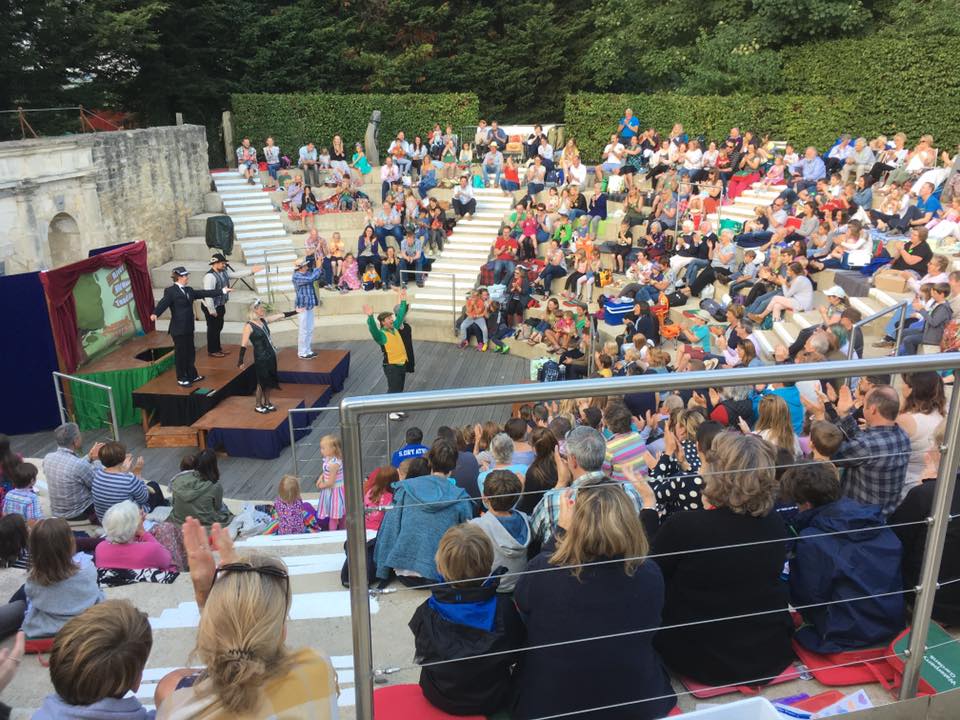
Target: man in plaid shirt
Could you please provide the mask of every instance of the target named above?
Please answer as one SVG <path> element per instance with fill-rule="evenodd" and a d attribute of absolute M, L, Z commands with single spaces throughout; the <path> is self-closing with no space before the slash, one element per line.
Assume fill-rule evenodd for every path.
<path fill-rule="evenodd" d="M 305 312 L 301 313 L 298 337 L 298 357 L 302 359 L 311 359 L 317 356 L 312 350 L 312 338 L 314 326 L 314 316 L 313 309 L 320 304 L 318 300 L 314 285 L 322 276 L 323 271 L 319 266 L 311 270 L 306 258 L 295 261 L 292 279 L 296 295 L 295 309 L 304 308 Z"/>
<path fill-rule="evenodd" d="M 44 456 L 42 464 L 48 488 L 51 514 L 56 517 L 60 517 L 70 520 L 88 519 L 99 525 L 94 510 L 92 492 L 94 473 L 99 462 L 96 458 L 102 443 L 95 443 L 87 455 L 80 455 L 82 439 L 79 427 L 74 423 L 65 423 L 57 428 L 53 433 L 59 449 Z"/>
<path fill-rule="evenodd" d="M 555 533 L 559 522 L 561 502 L 567 487 L 574 489 L 605 477 L 602 468 L 606 453 L 606 441 L 600 432 L 590 427 L 580 426 L 570 431 L 566 438 L 567 457 L 557 459 L 558 482 L 556 487 L 547 491 L 533 511 L 531 522 L 532 534 L 541 544 L 545 544 Z M 621 486 L 633 502 L 639 516 L 643 508 L 652 508 L 656 505 L 652 495 L 646 501 L 631 482 L 623 482 Z"/>
<path fill-rule="evenodd" d="M 837 425 L 847 438 L 832 459 L 841 471 L 841 486 L 843 495 L 863 504 L 878 504 L 886 517 L 899 505 L 912 446 L 908 436 L 896 422 L 900 407 L 900 398 L 895 389 L 888 385 L 877 385 L 864 397 L 863 416 L 867 428 L 861 430 L 855 416 L 853 399 L 848 386 L 841 387 L 836 407 L 839 418 Z"/>

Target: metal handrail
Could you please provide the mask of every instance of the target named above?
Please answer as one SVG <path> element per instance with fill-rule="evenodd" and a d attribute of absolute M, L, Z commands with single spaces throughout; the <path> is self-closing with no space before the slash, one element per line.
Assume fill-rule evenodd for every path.
<path fill-rule="evenodd" d="M 897 327 L 895 352 L 899 352 L 904 328 L 907 316 L 907 311 L 911 304 L 909 300 L 903 300 L 895 305 L 889 306 L 853 324 L 852 330 L 848 343 L 847 359 L 852 361 L 854 349 L 854 341 L 857 331 L 865 325 L 889 314 L 901 308 L 902 312 Z M 849 384 L 850 378 L 847 379 Z"/>
<path fill-rule="evenodd" d="M 400 277 L 401 285 L 405 285 L 403 275 L 408 274 L 419 275 L 417 274 L 442 276 L 452 278 L 451 310 L 452 316 L 452 324 L 454 335 L 457 331 L 456 324 L 459 313 L 459 309 L 457 305 L 456 280 L 456 274 L 439 271 L 428 270 L 398 270 Z"/>
<path fill-rule="evenodd" d="M 113 388 L 107 385 L 76 376 L 70 375 L 53 370 L 52 374 L 61 422 L 60 424 L 68 422 L 63 396 L 62 381 L 66 380 L 90 386 L 106 391 L 108 397 L 111 420 L 111 427 L 114 441 L 119 442 L 120 440 Z"/>
<path fill-rule="evenodd" d="M 352 578 L 367 578 L 365 517 L 362 478 L 359 420 L 363 415 L 404 410 L 428 410 L 448 407 L 482 406 L 646 392 L 816 380 L 826 377 L 842 377 L 938 370 L 960 370 L 960 353 L 931 355 L 717 370 L 674 374 L 643 375 L 553 383 L 478 387 L 344 398 L 340 404 L 341 434 L 343 441 L 347 515 L 349 573 Z M 960 457 L 959 443 L 947 442 L 944 446 L 931 514 L 933 519 L 928 535 L 913 617 L 909 653 L 904 671 L 901 699 L 915 696 L 928 631 L 938 572 Z M 365 582 L 352 582 L 350 588 L 353 645 L 355 664 L 356 714 L 358 720 L 373 720 L 373 699 L 374 681 L 369 590 Z M 944 437 L 955 438 L 960 432 L 960 393 L 952 393 Z"/>
<path fill-rule="evenodd" d="M 283 254 L 289 254 L 290 250 L 282 251 L 277 250 L 273 251 L 265 251 L 263 254 L 263 262 L 265 269 L 265 276 L 267 288 L 267 295 L 268 301 L 272 304 L 275 300 L 270 278 L 271 262 L 271 258 Z M 280 265 L 277 262 L 277 267 Z"/>

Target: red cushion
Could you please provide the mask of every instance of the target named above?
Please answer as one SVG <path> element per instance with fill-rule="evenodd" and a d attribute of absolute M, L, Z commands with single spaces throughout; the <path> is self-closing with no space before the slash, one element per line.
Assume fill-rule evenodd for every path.
<path fill-rule="evenodd" d="M 54 640 L 53 636 L 46 638 L 25 639 L 25 654 L 42 654 L 51 652 Z"/>
<path fill-rule="evenodd" d="M 793 646 L 795 653 L 819 682 L 827 686 L 846 686 L 868 684 L 881 682 L 885 684 L 893 683 L 895 676 L 894 670 L 884 658 L 888 653 L 886 648 L 866 649 L 827 654 L 817 653 L 806 648 L 794 639 Z"/>
<path fill-rule="evenodd" d="M 480 715 L 470 716 L 456 716 L 448 714 L 432 706 L 424 696 L 419 685 L 408 684 L 384 687 L 374 690 L 374 713 L 377 720 L 444 720 L 455 718 L 462 720 L 486 720 L 485 716 Z"/>
<path fill-rule="evenodd" d="M 680 679 L 682 683 L 691 693 L 695 697 L 701 699 L 711 698 L 734 693 L 739 693 L 745 695 L 759 695 L 760 685 L 735 685 L 711 686 L 700 683 L 690 678 L 681 676 Z M 800 677 L 800 673 L 792 664 L 786 668 L 775 678 L 768 683 L 762 685 L 775 685 L 795 680 Z"/>

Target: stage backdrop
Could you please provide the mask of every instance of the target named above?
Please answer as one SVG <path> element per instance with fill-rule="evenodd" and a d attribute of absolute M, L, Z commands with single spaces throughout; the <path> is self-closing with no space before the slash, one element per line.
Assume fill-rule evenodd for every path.
<path fill-rule="evenodd" d="M 45 297 L 38 272 L 0 277 L 0 307 L 7 309 L 3 326 L 3 339 L 0 343 L 0 377 L 4 378 L 4 399 L 0 406 L 0 432 L 10 435 L 45 431 L 59 424 L 59 415 L 51 372 L 58 370 L 57 359 Z"/>
<path fill-rule="evenodd" d="M 155 329 L 150 319 L 154 306 L 145 242 L 136 242 L 64 267 L 39 274 L 51 309 L 51 325 L 63 372 L 74 374 L 81 364 L 104 353 L 138 332 L 149 332 Z"/>

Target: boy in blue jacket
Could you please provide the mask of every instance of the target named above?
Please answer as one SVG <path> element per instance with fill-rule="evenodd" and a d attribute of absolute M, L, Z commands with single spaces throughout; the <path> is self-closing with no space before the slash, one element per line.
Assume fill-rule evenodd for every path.
<path fill-rule="evenodd" d="M 504 707 L 511 695 L 512 676 L 517 657 L 511 651 L 520 647 L 524 638 L 524 627 L 511 596 L 497 593 L 499 579 L 489 575 L 494 558 L 494 548 L 486 533 L 478 525 L 467 523 L 450 528 L 441 539 L 436 555 L 436 564 L 442 579 L 450 584 L 434 587 L 430 598 L 417 608 L 409 624 L 415 638 L 415 659 L 417 663 L 442 663 L 422 668 L 419 682 L 424 695 L 431 704 L 445 712 L 456 715 L 491 715 Z M 476 659 L 444 663 L 451 660 L 482 655 Z"/>
<path fill-rule="evenodd" d="M 781 480 L 781 500 L 796 502 L 799 511 L 790 525 L 797 536 L 791 551 L 789 581 L 791 603 L 796 606 L 821 605 L 800 610 L 805 623 L 794 636 L 804 647 L 819 653 L 832 653 L 886 644 L 905 627 L 904 595 L 896 594 L 844 602 L 839 601 L 901 591 L 901 543 L 886 523 L 878 505 L 864 505 L 842 496 L 836 468 L 830 462 L 810 462 L 789 469 Z"/>

